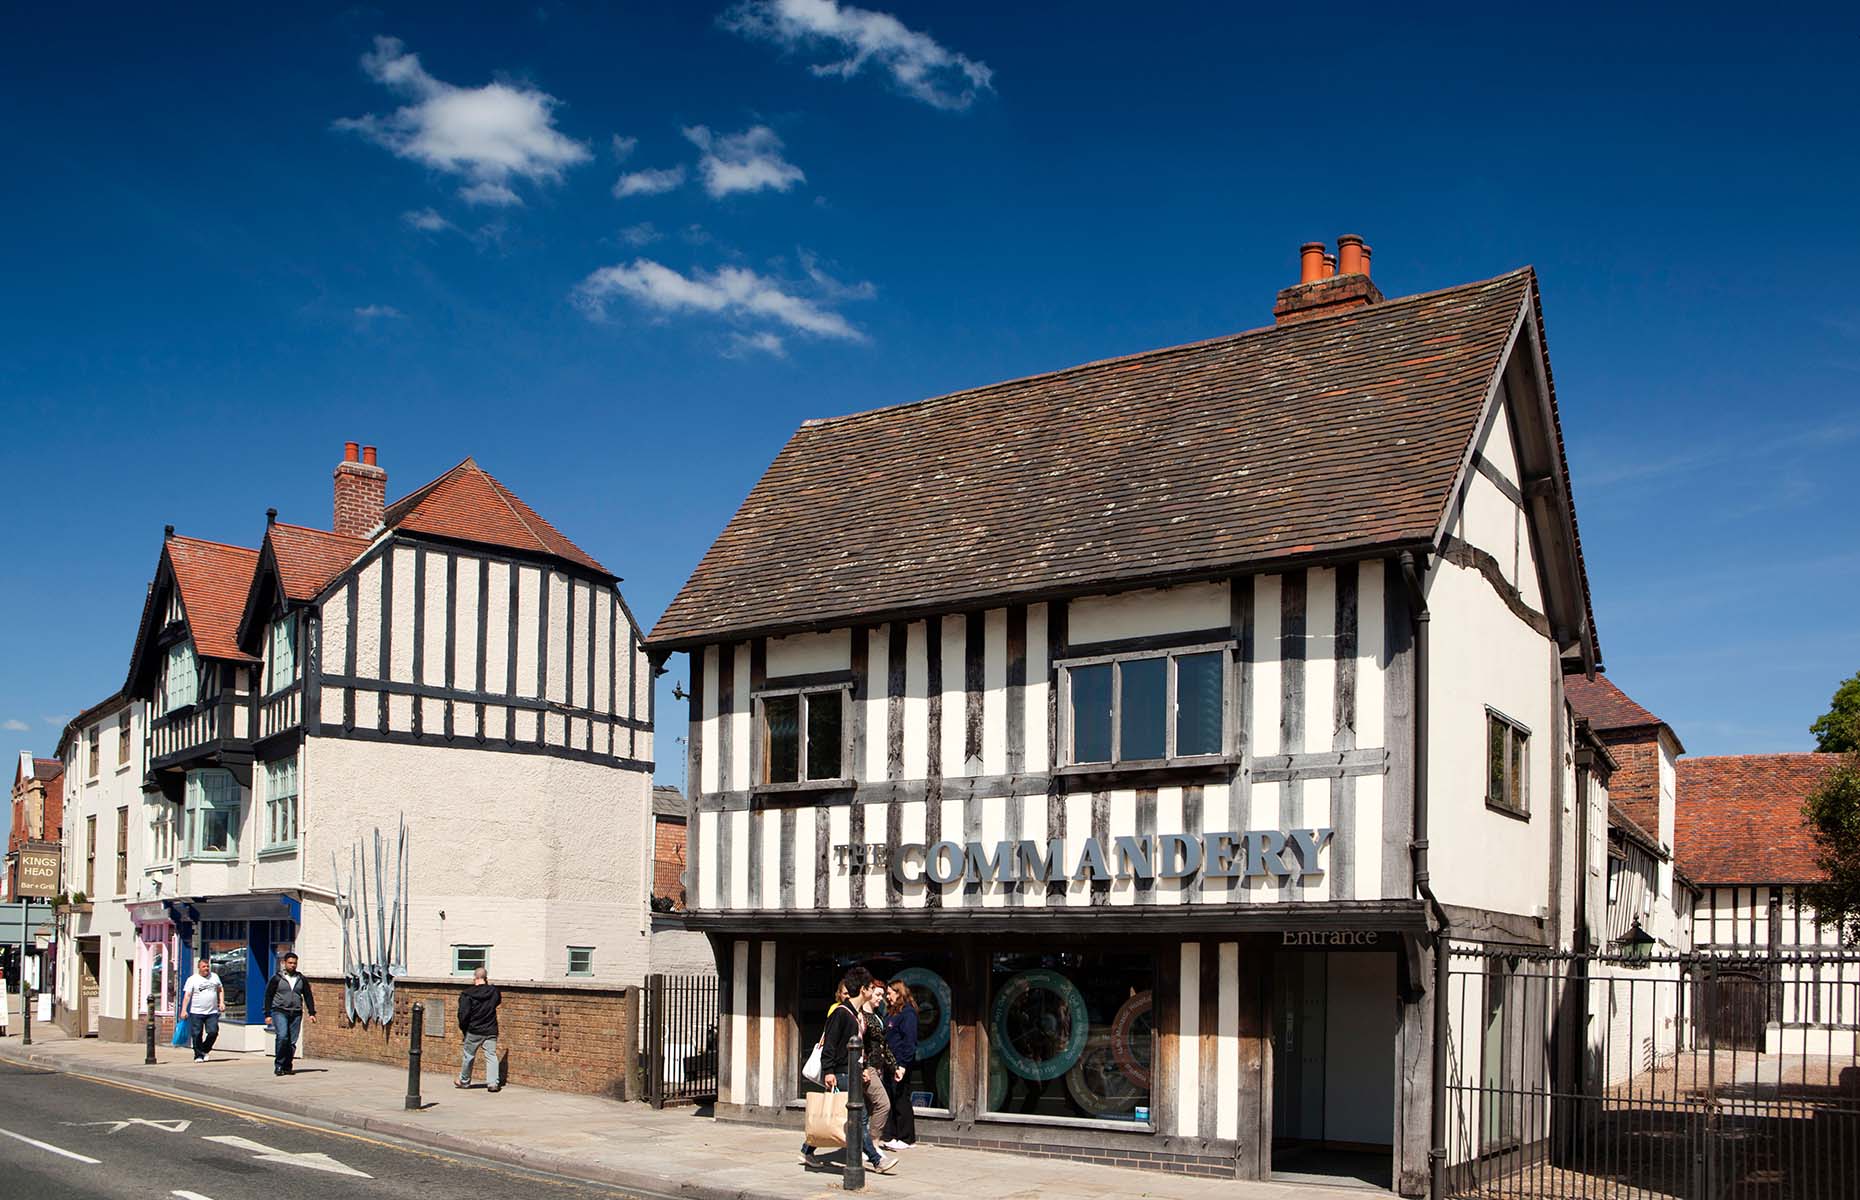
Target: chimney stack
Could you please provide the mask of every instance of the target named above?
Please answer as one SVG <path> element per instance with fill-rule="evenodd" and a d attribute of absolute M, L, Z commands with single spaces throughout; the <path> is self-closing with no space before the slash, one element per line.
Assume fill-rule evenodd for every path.
<path fill-rule="evenodd" d="M 359 448 L 358 442 L 349 441 L 344 443 L 344 456 L 334 472 L 334 508 L 332 528 L 336 533 L 359 537 L 370 537 L 381 527 L 385 505 L 386 471 L 376 464 L 376 447 Z"/>
<path fill-rule="evenodd" d="M 1300 247 L 1300 283 L 1278 292 L 1274 308 L 1275 324 L 1284 325 L 1348 311 L 1381 301 L 1384 297 L 1369 277 L 1371 249 L 1359 235 L 1349 234 L 1338 238 L 1338 253 L 1334 256 L 1326 251 L 1322 243 L 1307 243 Z"/>

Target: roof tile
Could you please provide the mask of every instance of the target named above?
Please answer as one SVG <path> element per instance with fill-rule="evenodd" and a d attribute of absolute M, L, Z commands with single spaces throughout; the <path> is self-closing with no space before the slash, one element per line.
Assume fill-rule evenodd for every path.
<path fill-rule="evenodd" d="M 370 544 L 368 539 L 279 522 L 272 525 L 267 532 L 287 600 L 311 601 L 343 570 L 361 556 Z"/>
<path fill-rule="evenodd" d="M 176 535 L 167 539 L 165 546 L 180 592 L 197 653 L 206 657 L 250 661 L 256 661 L 238 647 L 236 633 L 259 557 L 256 550 Z"/>
<path fill-rule="evenodd" d="M 547 555 L 574 563 L 606 575 L 613 575 L 468 457 L 445 474 L 386 508 L 384 522 L 385 527 Z"/>
<path fill-rule="evenodd" d="M 1678 762 L 1675 849 L 1679 865 L 1701 885 L 1808 883 L 1823 878 L 1815 866 L 1816 846 L 1801 811 L 1808 794 L 1843 760 L 1841 754 L 1793 753 L 1684 758 Z"/>
<path fill-rule="evenodd" d="M 1606 731 L 1658 727 L 1666 723 L 1629 697 L 1604 675 L 1598 673 L 1593 680 L 1579 673 L 1565 676 L 1565 689 L 1569 702 L 1579 716 L 1587 720 L 1596 731 Z"/>

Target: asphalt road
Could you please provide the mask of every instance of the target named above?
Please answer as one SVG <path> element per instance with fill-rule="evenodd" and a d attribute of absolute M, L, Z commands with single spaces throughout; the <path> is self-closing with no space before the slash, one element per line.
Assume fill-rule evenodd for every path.
<path fill-rule="evenodd" d="M 219 1104 L 181 1100 L 131 1087 L 0 1063 L 0 1200 L 74 1200 L 80 1198 L 187 1200 L 362 1200 L 524 1196 L 531 1200 L 612 1200 L 637 1194 L 323 1128 L 290 1118 Z"/>

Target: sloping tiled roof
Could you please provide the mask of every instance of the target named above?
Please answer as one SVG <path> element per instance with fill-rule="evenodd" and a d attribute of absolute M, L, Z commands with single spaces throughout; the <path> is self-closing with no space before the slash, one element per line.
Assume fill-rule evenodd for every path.
<path fill-rule="evenodd" d="M 1801 811 L 1807 795 L 1841 760 L 1841 755 L 1818 753 L 1772 754 L 1687 758 L 1678 761 L 1675 853 L 1680 866 L 1700 885 L 1816 882 L 1821 877 L 1814 864 L 1816 848 Z"/>
<path fill-rule="evenodd" d="M 1627 729 L 1654 728 L 1663 725 L 1663 721 L 1628 696 L 1603 674 L 1597 674 L 1592 681 L 1580 673 L 1565 676 L 1565 688 L 1569 702 L 1579 716 L 1587 720 L 1594 729 L 1602 732 Z"/>
<path fill-rule="evenodd" d="M 48 781 L 56 779 L 64 773 L 64 765 L 62 761 L 56 758 L 44 758 L 34 757 L 32 761 L 33 765 L 33 778 L 42 781 Z"/>
<path fill-rule="evenodd" d="M 806 423 L 792 436 L 660 619 L 649 640 L 665 649 L 735 635 L 835 624 L 992 598 L 1072 591 L 1089 584 L 1129 585 L 1282 560 L 1427 543 L 1439 523 L 1505 348 L 1535 279 L 1527 267 L 1489 281 L 1387 301 L 1342 314 L 1106 361 L 874 411 Z"/>
<path fill-rule="evenodd" d="M 166 552 L 175 576 L 197 653 L 206 657 L 255 661 L 237 645 L 236 633 L 256 567 L 259 551 L 176 535 L 166 540 Z"/>
<path fill-rule="evenodd" d="M 1608 822 L 1611 827 L 1620 829 L 1626 836 L 1638 842 L 1653 856 L 1663 860 L 1668 857 L 1665 850 L 1661 848 L 1658 838 L 1650 833 L 1626 811 L 1617 804 L 1611 802 L 1608 811 Z"/>
<path fill-rule="evenodd" d="M 653 816 L 674 817 L 682 820 L 686 818 L 688 812 L 685 797 L 678 787 L 671 785 L 655 785 L 652 791 L 651 801 Z"/>
<path fill-rule="evenodd" d="M 267 533 L 277 565 L 286 598 L 293 601 L 312 600 L 345 568 L 355 561 L 370 544 L 368 539 L 279 522 L 271 525 Z"/>
<path fill-rule="evenodd" d="M 445 474 L 386 508 L 384 518 L 385 527 L 553 556 L 611 576 L 607 569 L 582 550 L 468 457 Z"/>

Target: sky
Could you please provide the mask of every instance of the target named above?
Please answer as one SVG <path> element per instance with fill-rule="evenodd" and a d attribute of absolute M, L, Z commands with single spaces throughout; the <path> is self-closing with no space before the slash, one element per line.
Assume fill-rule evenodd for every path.
<path fill-rule="evenodd" d="M 332 470 L 345 439 L 377 444 L 393 498 L 472 456 L 615 572 L 641 621 L 655 619 L 799 422 L 1268 324 L 1275 291 L 1295 281 L 1299 243 L 1362 233 L 1383 292 L 1399 296 L 1536 266 L 1601 643 L 1610 678 L 1673 725 L 1692 754 L 1811 749 L 1806 727 L 1860 661 L 1860 515 L 1852 472 L 1860 446 L 1860 166 L 1855 12 L 1639 6 L 1518 13 L 1496 7 L 1110 5 L 693 1 L 679 4 L 497 7 L 13 6 L 0 36 L 0 403 L 9 449 L 0 532 L 0 748 L 50 753 L 67 718 L 120 688 L 163 528 L 256 546 L 270 505 L 287 521 L 327 526 Z M 682 659 L 661 682 L 660 779 L 682 783 Z"/>

